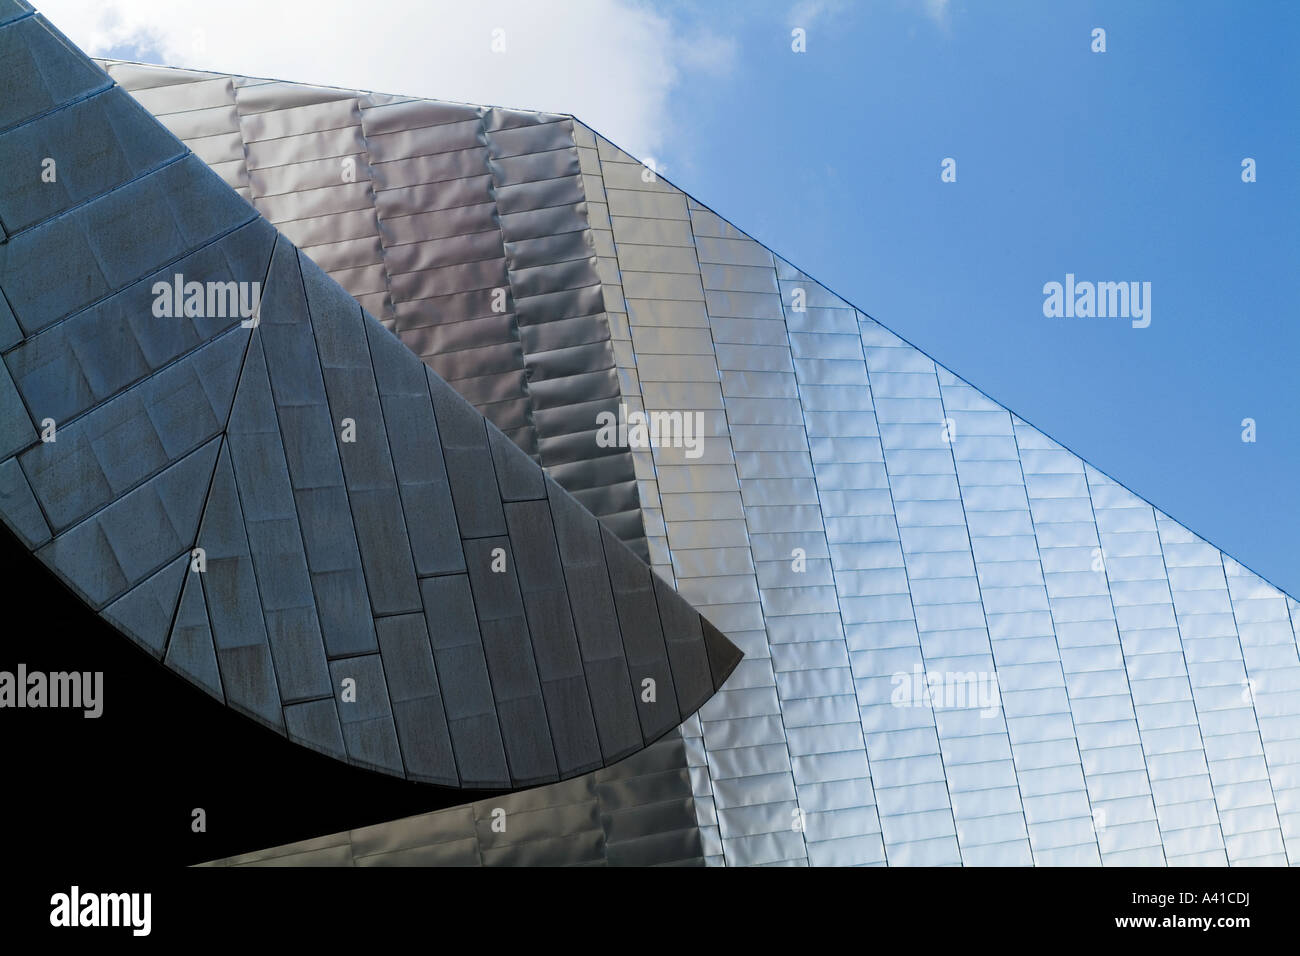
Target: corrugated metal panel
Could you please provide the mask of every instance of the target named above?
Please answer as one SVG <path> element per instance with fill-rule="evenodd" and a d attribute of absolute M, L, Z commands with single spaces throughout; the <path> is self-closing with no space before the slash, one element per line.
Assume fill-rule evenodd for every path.
<path fill-rule="evenodd" d="M 642 556 L 647 556 L 633 464 L 626 449 L 599 446 L 595 416 L 618 404 L 619 389 L 596 256 L 590 241 L 582 169 L 570 118 L 104 61 L 127 89 L 363 305 Z"/>
<path fill-rule="evenodd" d="M 306 746 L 377 771 L 454 787 L 513 788 L 580 776 L 639 750 L 697 710 L 735 665 L 739 653 L 670 588 L 650 588 L 651 570 L 591 515 L 179 142 L 36 15 L 0 26 L 5 63 L 31 67 L 5 104 L 13 124 L 0 133 L 0 164 L 24 164 L 34 141 L 75 166 L 58 189 L 31 195 L 22 176 L 1 176 L 0 294 L 6 322 L 0 378 L 0 450 L 15 497 L 0 500 L 0 512 L 69 589 L 159 660 L 234 709 Z M 269 168 L 256 146 L 328 130 L 359 130 L 355 101 L 339 93 L 296 90 L 291 108 L 241 114 L 253 169 Z M 354 182 L 285 193 L 284 216 L 325 217 L 354 208 Z M 632 624 L 605 613 L 606 633 L 583 616 L 601 602 L 601 578 L 613 590 L 638 573 L 644 580 Z M 657 678 L 679 692 L 643 699 L 638 636 L 652 620 L 661 650 Z"/>
<path fill-rule="evenodd" d="M 512 317 L 496 327 L 483 315 L 421 348 L 429 354 L 504 347 L 528 380 L 516 393 L 485 374 L 456 383 L 490 405 L 526 399 L 528 416 L 511 437 L 535 443 L 543 464 L 600 509 L 621 508 L 634 487 L 651 564 L 748 653 L 725 689 L 681 730 L 704 854 L 710 863 L 1198 864 L 1295 862 L 1299 823 L 1292 796 L 1298 762 L 1296 604 L 596 135 L 564 117 L 377 99 L 367 140 L 401 147 L 370 175 L 384 190 L 456 182 L 455 188 L 423 189 L 383 233 L 389 261 L 410 252 L 411 273 L 436 266 L 469 235 L 483 236 L 474 261 L 504 262 Z M 679 447 L 623 448 L 630 466 L 588 440 L 595 414 L 622 404 L 627 412 L 701 413 L 704 439 L 698 459 Z M 311 228 L 352 238 L 363 234 L 351 209 Z M 485 187 L 501 221 L 474 225 L 474 191 Z M 553 833 L 580 826 L 557 789 Z M 426 128 L 444 127 L 446 148 L 429 149 Z M 334 135 L 323 118 L 300 134 Z"/>
<path fill-rule="evenodd" d="M 225 859 L 206 865 L 215 866 L 285 865 L 372 866 L 487 866 L 554 865 L 703 866 L 704 852 L 689 789 L 683 741 L 675 734 L 612 767 L 559 784 Z"/>
<path fill-rule="evenodd" d="M 589 423 L 611 401 L 595 395 L 601 342 L 613 371 L 609 324 L 602 312 L 569 316 L 562 292 L 590 282 L 594 250 L 582 203 L 555 208 L 544 183 L 582 170 L 568 117 L 547 117 L 382 96 L 114 63 L 108 65 L 149 107 L 186 114 L 174 130 L 213 161 L 235 158 L 212 152 L 215 143 L 238 149 L 241 192 L 279 221 L 318 263 L 399 333 L 405 342 L 507 431 L 516 443 L 538 456 L 537 432 L 555 437 L 557 447 L 542 458 L 550 473 L 605 519 L 634 548 L 645 551 L 637 489 L 627 450 L 597 448 Z M 619 831 L 605 842 L 613 862 L 667 862 L 697 859 L 702 853 L 681 740 L 655 746 L 654 761 L 631 759 L 620 764 L 621 776 L 596 790 L 617 789 L 618 803 L 602 823 Z M 534 410 L 522 358 L 532 361 L 544 372 L 553 364 L 560 371 L 539 389 L 540 410 Z M 393 699 L 403 751 L 414 743 L 402 728 L 403 714 L 419 715 L 421 702 Z M 300 733 L 321 740 L 315 712 L 297 706 Z M 508 312 L 490 312 L 491 299 L 474 293 L 486 283 L 488 292 L 503 289 Z M 516 286 L 531 306 L 522 334 L 513 312 Z M 656 810 L 664 804 L 688 807 L 688 827 Z M 250 190 L 241 131 L 246 132 L 255 167 Z M 379 290 L 371 276 L 377 262 L 385 264 L 389 286 Z M 416 462 L 422 453 L 394 446 L 395 462 Z M 563 352 L 585 346 L 575 375 L 561 374 L 575 364 Z M 495 206 L 498 182 L 510 211 L 503 219 Z M 568 279 L 557 284 L 549 275 L 556 264 L 568 269 Z M 578 300 L 579 311 L 604 304 L 600 296 Z M 513 814 L 517 797 L 503 797 L 499 803 Z M 507 360 L 504 374 L 494 374 L 504 347 Z M 415 439 L 408 427 L 395 437 L 408 444 Z M 551 825 L 561 835 L 567 822 L 557 816 Z M 534 180 L 544 185 L 529 209 Z M 548 128 L 538 138 L 527 129 L 540 124 Z M 401 648 L 400 634 L 392 635 L 394 654 Z M 236 88 L 244 123 L 234 108 Z M 489 156 L 489 128 L 497 155 Z M 564 802 L 558 790 L 546 800 Z M 217 167 L 230 180 L 232 167 Z"/>

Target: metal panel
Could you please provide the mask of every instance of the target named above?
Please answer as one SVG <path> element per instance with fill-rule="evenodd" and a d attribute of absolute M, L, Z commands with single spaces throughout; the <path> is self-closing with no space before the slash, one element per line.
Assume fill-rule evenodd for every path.
<path fill-rule="evenodd" d="M 619 386 L 588 223 L 581 165 L 570 118 L 461 105 L 105 61 L 108 71 L 305 252 L 524 450 L 538 460 L 644 558 L 647 554 L 633 466 L 626 450 L 598 446 L 596 415 L 618 405 Z M 590 348 L 579 357 L 565 350 L 576 343 Z M 541 393 L 529 388 L 530 379 L 549 383 Z"/>
<path fill-rule="evenodd" d="M 1297 605 L 580 124 L 564 117 L 239 80 L 233 81 L 256 201 L 310 245 L 318 260 L 518 444 L 627 540 L 749 655 L 717 696 L 663 744 L 623 764 L 669 752 L 675 798 L 638 775 L 607 787 L 619 815 L 600 812 L 601 771 L 572 783 L 265 854 L 272 863 L 316 855 L 360 863 L 651 862 L 689 833 L 687 856 L 737 864 L 1178 864 L 1295 862 L 1300 815 L 1295 809 Z M 441 443 L 495 465 L 499 489 L 520 530 L 467 514 L 475 556 L 494 543 L 512 556 L 510 572 L 498 583 L 470 567 L 482 588 L 513 587 L 506 618 L 521 630 L 542 619 L 560 621 L 559 681 L 606 672 L 635 690 L 652 671 L 674 702 L 690 683 L 673 679 L 663 606 L 611 539 L 573 533 L 571 501 L 551 491 L 550 523 L 574 551 L 562 572 L 523 545 L 543 525 L 539 489 L 494 433 L 467 436 L 440 411 Z M 236 161 L 217 127 L 230 116 L 222 84 L 209 74 L 168 85 L 142 68 L 115 64 L 166 114 L 223 170 Z M 606 447 L 596 439 L 597 414 L 625 412 L 701 413 L 699 457 L 680 447 Z M 668 717 L 639 703 L 641 720 L 592 696 L 592 716 L 604 758 L 672 726 Z M 402 491 L 428 470 L 390 434 L 393 465 Z M 433 637 L 436 666 L 470 675 L 472 659 Z M 12 367 L 18 389 L 36 388 L 50 350 Z M 599 596 L 581 609 L 555 601 L 560 581 Z M 467 461 L 452 464 L 451 494 L 474 494 Z M 330 182 L 332 163 L 356 155 L 353 182 Z M 623 621 L 624 648 L 596 641 L 615 619 Z M 520 825 L 502 836 L 486 824 L 496 808 Z M 451 737 L 469 719 L 447 699 Z M 639 844 L 615 852 L 617 834 Z"/>
<path fill-rule="evenodd" d="M 216 861 L 208 866 L 328 865 L 333 866 L 448 866 L 611 865 L 657 866 L 703 865 L 705 849 L 696 823 L 681 737 L 674 734 L 617 764 L 563 783 Z"/>
<path fill-rule="evenodd" d="M 0 162 L 17 163 L 35 145 L 64 143 L 61 155 L 103 158 L 95 170 L 69 173 L 60 189 L 34 199 L 21 176 L 1 176 L 0 210 L 16 228 L 0 246 L 0 296 L 9 333 L 0 375 L 0 466 L 6 468 L 4 516 L 78 595 L 162 661 L 214 696 L 299 743 L 382 772 L 454 785 L 519 787 L 583 774 L 611 760 L 598 748 L 589 681 L 609 680 L 596 695 L 608 711 L 610 694 L 635 707 L 625 672 L 584 673 L 569 604 L 582 602 L 561 571 L 569 555 L 551 520 L 541 466 L 511 446 L 489 450 L 487 421 L 389 334 L 344 291 L 119 90 L 84 89 L 104 77 L 34 16 L 0 27 L 0 46 L 21 46 L 40 82 L 15 84 Z M 294 164 L 338 133 L 361 132 L 354 94 L 235 81 L 242 131 L 256 170 L 255 198 L 276 200 L 266 212 L 323 219 L 368 205 L 365 179 L 312 189 L 313 166 L 278 181 L 267 172 L 285 157 L 255 152 L 264 143 L 308 140 Z M 677 679 L 692 690 L 688 710 L 663 708 L 664 730 L 678 724 L 724 681 L 737 657 L 683 602 L 659 640 L 698 650 L 672 656 Z M 564 120 L 518 117 L 488 127 L 511 132 L 494 154 L 521 157 L 531 122 L 550 145 Z M 189 88 L 205 103 L 225 93 L 207 80 L 147 85 L 155 105 L 182 106 L 185 98 L 156 92 Z M 434 510 L 435 531 L 411 536 L 404 506 L 418 519 Z M 424 434 L 424 445 L 389 432 L 412 424 Z M 613 537 L 613 553 L 651 573 Z M 518 159 L 509 176 L 547 169 Z M 518 209 L 525 195 L 516 182 L 510 205 Z M 508 497 L 512 519 L 508 538 L 502 514 Z M 543 203 L 571 194 L 542 189 Z M 494 567 L 499 546 L 508 567 Z"/>
<path fill-rule="evenodd" d="M 1115 864 L 1157 865 L 1164 862 L 1150 779 L 1137 721 L 1126 663 L 1109 594 L 1104 557 L 1082 461 L 1018 418 L 1012 417 L 1076 732 L 1102 863 Z"/>

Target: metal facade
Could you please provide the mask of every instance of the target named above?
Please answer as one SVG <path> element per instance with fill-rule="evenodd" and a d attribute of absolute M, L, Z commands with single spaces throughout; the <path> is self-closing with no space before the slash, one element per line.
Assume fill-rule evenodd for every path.
<path fill-rule="evenodd" d="M 1300 710 L 1296 624 L 1297 603 L 1059 445 L 580 124 L 575 133 L 624 402 L 634 409 L 702 412 L 709 437 L 699 460 L 673 448 L 633 449 L 649 550 L 656 569 L 724 630 L 747 654 L 726 687 L 682 728 L 705 855 L 710 864 L 806 864 L 1286 864 L 1299 854 L 1295 798 Z M 996 707 L 897 692 L 916 676 L 993 678 Z"/>
<path fill-rule="evenodd" d="M 1295 800 L 1300 712 L 1295 601 L 1188 531 L 579 124 L 576 137 L 625 403 L 634 408 L 703 412 L 709 436 L 703 457 L 690 461 L 677 449 L 633 450 L 649 547 L 656 569 L 723 629 L 747 654 L 726 687 L 683 728 L 705 855 L 711 864 L 1286 864 L 1299 854 Z M 997 706 L 990 709 L 932 697 L 898 700 L 899 683 L 917 675 L 994 675 Z"/>
<path fill-rule="evenodd" d="M 0 482 L 0 512 L 12 530 L 78 597 L 156 658 L 229 706 L 306 746 L 374 770 L 451 787 L 516 788 L 579 776 L 633 754 L 676 727 L 719 687 L 740 656 L 732 645 L 513 443 L 36 13 L 11 5 L 0 23 L 5 89 L 0 115 L 0 303 Z"/>
<path fill-rule="evenodd" d="M 335 280 L 642 556 L 646 556 L 632 464 L 626 450 L 595 443 L 595 415 L 618 404 L 619 385 L 590 234 L 571 118 L 103 61 L 108 73 Z"/>
<path fill-rule="evenodd" d="M 319 264 L 626 540 L 746 654 L 724 687 L 672 736 L 615 767 L 517 795 L 243 856 L 223 863 L 463 864 L 702 862 L 717 864 L 1287 864 L 1300 858 L 1300 655 L 1296 651 L 1299 605 L 574 120 L 110 62 L 112 74 Z M 596 414 L 622 404 L 632 410 L 701 413 L 706 439 L 698 459 L 675 447 L 604 449 L 594 440 Z M 482 308 L 482 291 L 508 288 L 510 320 Z M 491 827 L 498 808 L 518 826 Z"/>
<path fill-rule="evenodd" d="M 1295 806 L 1287 796 L 1296 770 L 1296 636 L 1285 596 L 672 187 L 643 175 L 636 161 L 600 140 L 601 160 L 630 327 L 624 379 L 654 408 L 702 408 L 719 431 L 705 462 L 656 455 L 658 489 L 642 487 L 648 515 L 657 489 L 678 586 L 746 651 L 746 659 L 723 692 L 700 712 L 692 752 L 710 785 L 725 861 L 928 864 L 1287 863 L 1297 855 Z M 928 675 L 996 674 L 997 708 L 895 699 L 900 679 L 919 669 Z M 795 808 L 804 811 L 803 846 L 789 827 Z M 795 548 L 807 558 L 802 573 L 792 570 Z"/>

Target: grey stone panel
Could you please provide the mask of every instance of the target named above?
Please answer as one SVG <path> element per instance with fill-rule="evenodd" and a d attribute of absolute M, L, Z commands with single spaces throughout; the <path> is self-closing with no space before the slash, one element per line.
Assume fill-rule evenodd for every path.
<path fill-rule="evenodd" d="M 602 756 L 596 731 L 587 678 L 579 652 L 570 605 L 549 507 L 545 500 L 508 503 L 505 507 L 510 541 L 510 556 L 514 559 L 550 725 L 561 776 L 568 776 L 602 766 Z"/>
<path fill-rule="evenodd" d="M 465 788 L 495 789 L 510 786 L 511 778 L 507 764 L 481 637 L 468 578 L 464 573 L 423 579 L 421 585 L 427 624 L 461 784 Z"/>
<path fill-rule="evenodd" d="M 307 259 L 301 261 L 311 319 L 336 432 L 341 435 L 347 421 L 351 423 L 348 435 L 352 440 L 339 440 L 337 444 L 357 534 L 357 541 L 374 615 L 388 615 L 422 610 L 412 553 L 391 454 L 365 327 L 367 320 L 357 303 Z"/>
<path fill-rule="evenodd" d="M 4 102 L 0 106 L 0 130 L 5 130 L 64 104 L 111 85 L 107 76 L 77 51 L 64 37 L 39 15 L 13 20 L 6 14 L 0 32 L 0 84 L 6 91 Z"/>
<path fill-rule="evenodd" d="M 37 435 L 33 422 L 9 373 L 7 368 L 0 368 L 0 414 L 3 418 L 0 424 L 0 458 L 8 458 L 37 439 Z"/>
<path fill-rule="evenodd" d="M 554 739 L 558 730 L 550 725 L 538 672 L 535 643 L 529 632 L 508 537 L 467 540 L 465 545 L 466 561 L 485 654 L 512 779 L 531 784 L 557 779 L 557 743 Z M 493 562 L 504 562 L 505 571 L 496 571 Z"/>
<path fill-rule="evenodd" d="M 347 753 L 351 762 L 391 774 L 402 775 L 402 761 L 381 657 L 377 653 L 332 660 L 329 665 L 334 684 L 334 692 Z"/>
<path fill-rule="evenodd" d="M 203 505 L 203 496 L 216 463 L 218 439 L 214 439 L 151 479 L 60 534 L 36 552 L 91 608 L 99 609 L 134 586 L 193 545 Z"/>
<path fill-rule="evenodd" d="M 0 194 L 0 221 L 10 236 L 78 203 L 125 184 L 145 170 L 182 157 L 186 148 L 163 128 L 128 94 L 114 86 L 46 117 L 0 134 L 0 166 L 22 172 L 7 180 Z"/>
<path fill-rule="evenodd" d="M 4 296 L 0 294 L 0 350 L 6 350 L 22 340 L 23 334 Z M 2 229 L 0 229 L 0 242 L 6 240 Z"/>
<path fill-rule="evenodd" d="M 102 507 L 200 445 L 219 435 L 225 426 L 248 337 L 243 330 L 233 329 L 84 415 L 60 426 L 55 441 L 38 443 L 19 457 L 34 491 L 57 532 Z"/>
<path fill-rule="evenodd" d="M 578 645 L 589 680 L 592 708 L 602 752 L 608 764 L 643 747 L 645 740 L 641 731 L 603 550 L 598 521 L 552 480 L 547 479 L 546 484 L 557 544 L 564 554 L 563 573 L 570 593 L 581 597 L 570 602 Z"/>
<path fill-rule="evenodd" d="M 29 334 L 88 306 L 254 218 L 254 213 L 195 157 L 189 156 L 69 211 L 0 245 L 0 284 L 21 326 Z M 47 268 L 32 270 L 23 264 L 42 261 Z"/>
<path fill-rule="evenodd" d="M 211 485 L 196 543 L 205 552 L 207 568 L 200 576 L 227 700 L 231 707 L 279 731 L 283 726 L 280 694 L 238 490 L 227 450 L 223 448 Z"/>
<path fill-rule="evenodd" d="M 161 658 L 168 639 L 168 629 L 181 594 L 181 589 L 191 557 L 187 552 L 106 607 L 102 613 L 103 617 L 157 658 Z"/>
<path fill-rule="evenodd" d="M 217 658 L 200 575 L 188 569 L 189 555 L 184 555 L 181 560 L 183 565 L 180 576 L 183 580 L 179 603 L 175 610 L 175 623 L 167 640 L 164 660 L 167 666 L 183 676 L 220 701 L 225 701 Z"/>
<path fill-rule="evenodd" d="M 184 299 L 180 302 L 182 313 L 167 317 L 154 316 L 155 282 L 174 290 L 176 274 L 185 282 L 216 283 L 262 283 L 274 239 L 274 229 L 260 220 L 236 230 L 198 252 L 17 344 L 3 358 L 35 419 L 49 418 L 62 424 L 176 360 L 241 321 L 237 313 L 227 309 L 224 296 L 217 308 L 228 315 L 208 317 L 183 315 Z M 168 304 L 175 306 L 175 294 L 167 297 Z"/>
<path fill-rule="evenodd" d="M 544 473 L 534 467 L 532 460 L 495 427 L 489 424 L 488 431 L 489 444 L 501 498 L 505 501 L 520 501 L 546 498 Z"/>
<path fill-rule="evenodd" d="M 337 708 L 333 697 L 287 705 L 284 709 L 285 724 L 288 737 L 295 742 L 339 760 L 348 759 Z"/>
<path fill-rule="evenodd" d="M 656 601 L 665 636 L 666 646 L 673 671 L 683 719 L 698 709 L 724 681 L 729 672 L 716 679 L 711 676 L 711 662 L 704 642 L 700 616 L 658 575 L 652 575 Z"/>
<path fill-rule="evenodd" d="M 370 603 L 320 364 L 307 307 L 297 250 L 284 241 L 277 245 L 263 299 L 261 321 L 256 334 L 261 335 L 281 435 L 328 657 L 344 656 L 376 650 Z"/>
<path fill-rule="evenodd" d="M 406 348 L 391 334 L 375 323 L 366 323 L 366 327 L 396 477 L 418 577 L 464 570 L 464 558 L 449 482 L 425 370 L 405 360 Z"/>
<path fill-rule="evenodd" d="M 392 616 L 377 620 L 376 628 L 395 721 L 406 772 L 411 778 L 447 786 L 459 786 L 459 781 L 444 706 L 425 619 L 422 613 Z"/>
<path fill-rule="evenodd" d="M 648 568 L 603 527 L 601 533 L 610 581 L 624 642 L 629 674 L 636 697 L 643 735 L 648 740 L 657 739 L 681 721 L 676 692 Z"/>
<path fill-rule="evenodd" d="M 270 645 L 280 678 L 280 694 L 284 703 L 327 696 L 330 690 L 322 633 L 284 452 L 282 448 L 260 335 L 253 335 L 228 424 L 227 444 L 242 503 L 242 516 L 251 559 L 259 584 L 259 597 Z"/>
<path fill-rule="evenodd" d="M 9 459 L 0 464 L 0 514 L 8 526 L 29 548 L 34 549 L 49 540 L 51 533 L 49 526 L 16 459 Z"/>
<path fill-rule="evenodd" d="M 467 539 L 504 534 L 505 528 L 500 496 L 493 481 L 494 469 L 487 441 L 486 424 L 473 408 L 430 370 L 428 379 L 457 517 L 460 534 Z"/>
<path fill-rule="evenodd" d="M 4 0 L 0 5 L 0 24 L 4 24 L 32 13 L 32 7 L 23 0 Z"/>

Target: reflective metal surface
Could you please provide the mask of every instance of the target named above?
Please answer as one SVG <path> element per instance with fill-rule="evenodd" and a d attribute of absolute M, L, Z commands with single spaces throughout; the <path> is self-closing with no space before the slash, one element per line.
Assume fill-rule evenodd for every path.
<path fill-rule="evenodd" d="M 662 527 L 677 585 L 745 649 L 747 658 L 724 691 L 687 725 L 695 764 L 705 838 L 728 863 L 1018 864 L 1284 862 L 1290 733 L 1297 702 L 1290 676 L 1297 660 L 1295 631 L 1284 631 L 1283 596 L 689 198 L 601 139 L 598 144 L 629 321 L 624 388 L 640 390 L 648 407 L 703 410 L 717 438 L 696 463 L 656 451 L 656 484 L 642 482 L 649 534 Z M 1186 591 L 1229 587 L 1244 575 L 1272 628 L 1271 667 L 1249 665 L 1251 637 L 1235 604 Z M 959 693 L 901 695 L 919 676 Z M 990 701 L 962 699 L 962 681 L 990 683 Z M 1207 568 L 1194 574 L 1172 571 L 1193 549 Z M 1233 665 L 1232 637 L 1248 666 Z"/>
<path fill-rule="evenodd" d="M 634 549 L 646 558 L 634 470 L 626 449 L 597 445 L 595 415 L 618 406 L 619 386 L 586 212 L 583 178 L 570 117 L 429 101 L 101 60 L 112 76 L 294 243 Z"/>
<path fill-rule="evenodd" d="M 559 784 L 242 855 L 204 865 L 215 866 L 703 866 L 705 861 L 680 738 L 675 733 L 612 767 Z"/>
<path fill-rule="evenodd" d="M 377 771 L 453 787 L 505 790 L 579 776 L 641 750 L 695 712 L 734 668 L 739 652 L 670 588 L 655 584 L 649 567 L 525 454 L 38 15 L 28 14 L 0 24 L 7 88 L 0 123 L 0 302 L 0 477 L 0 515 L 72 592 L 156 658 L 229 706 L 306 746 Z M 247 141 L 315 126 L 347 130 L 338 100 L 309 100 L 273 125 L 256 112 L 243 117 Z M 539 327 L 555 320 L 558 283 L 534 279 L 526 287 L 547 303 L 517 308 Z M 499 115 L 489 121 L 498 155 L 518 155 L 513 124 Z M 348 190 L 306 198 L 310 212 L 330 215 L 350 202 Z M 222 99 L 229 88 L 208 78 L 183 87 Z M 259 152 L 249 147 L 250 188 L 258 194 Z M 59 172 L 49 179 L 31 156 L 52 156 Z M 528 210 L 526 194 L 514 193 L 510 208 Z"/>
<path fill-rule="evenodd" d="M 698 458 L 674 447 L 626 448 L 635 476 L 648 553 L 655 569 L 746 652 L 725 688 L 681 729 L 702 854 L 712 864 L 1087 865 L 1281 864 L 1300 861 L 1295 792 L 1300 761 L 1300 605 L 1086 463 L 577 122 L 548 150 L 543 131 L 516 170 L 448 165 L 416 177 L 442 184 L 487 175 L 498 203 L 516 181 L 545 182 L 556 206 L 574 211 L 530 218 L 525 248 L 500 239 L 515 308 L 541 278 L 567 289 L 589 288 L 568 263 L 594 261 L 604 304 L 579 306 L 583 319 L 603 315 L 623 401 L 630 411 L 699 412 L 706 437 Z M 574 385 L 563 416 L 577 434 L 608 407 L 606 354 L 586 325 L 551 356 Z M 427 118 L 407 125 L 410 157 L 487 150 L 497 129 L 484 119 L 482 139 L 454 140 L 490 111 L 424 102 L 401 107 Z M 450 186 L 409 196 L 412 230 L 384 246 L 431 244 L 459 230 L 472 196 Z M 593 832 L 563 784 L 529 794 L 536 841 Z M 392 836 L 394 850 L 361 850 L 356 832 L 325 839 L 338 862 L 438 862 L 437 853 L 404 855 L 410 820 L 372 829 Z M 416 346 L 436 368 L 436 353 L 497 348 L 492 317 L 473 313 L 461 332 Z M 479 845 L 476 810 L 430 820 L 428 844 Z M 268 84 L 256 113 L 290 108 L 316 94 Z M 534 376 L 529 375 L 532 431 L 520 425 L 510 437 L 544 452 Z M 629 799 L 645 808 L 668 800 L 662 789 L 629 780 Z M 504 113 L 523 130 L 563 126 L 566 118 Z M 596 859 L 575 839 L 565 861 Z M 238 861 L 287 860 L 285 847 Z M 497 802 L 508 814 L 526 805 L 517 795 Z M 530 353 L 523 320 L 517 322 L 525 367 Z M 564 484 L 573 475 L 552 459 L 551 473 Z M 343 118 L 293 133 L 314 136 Z M 374 183 L 376 147 L 364 131 Z M 648 810 L 639 833 L 657 832 Z"/>

